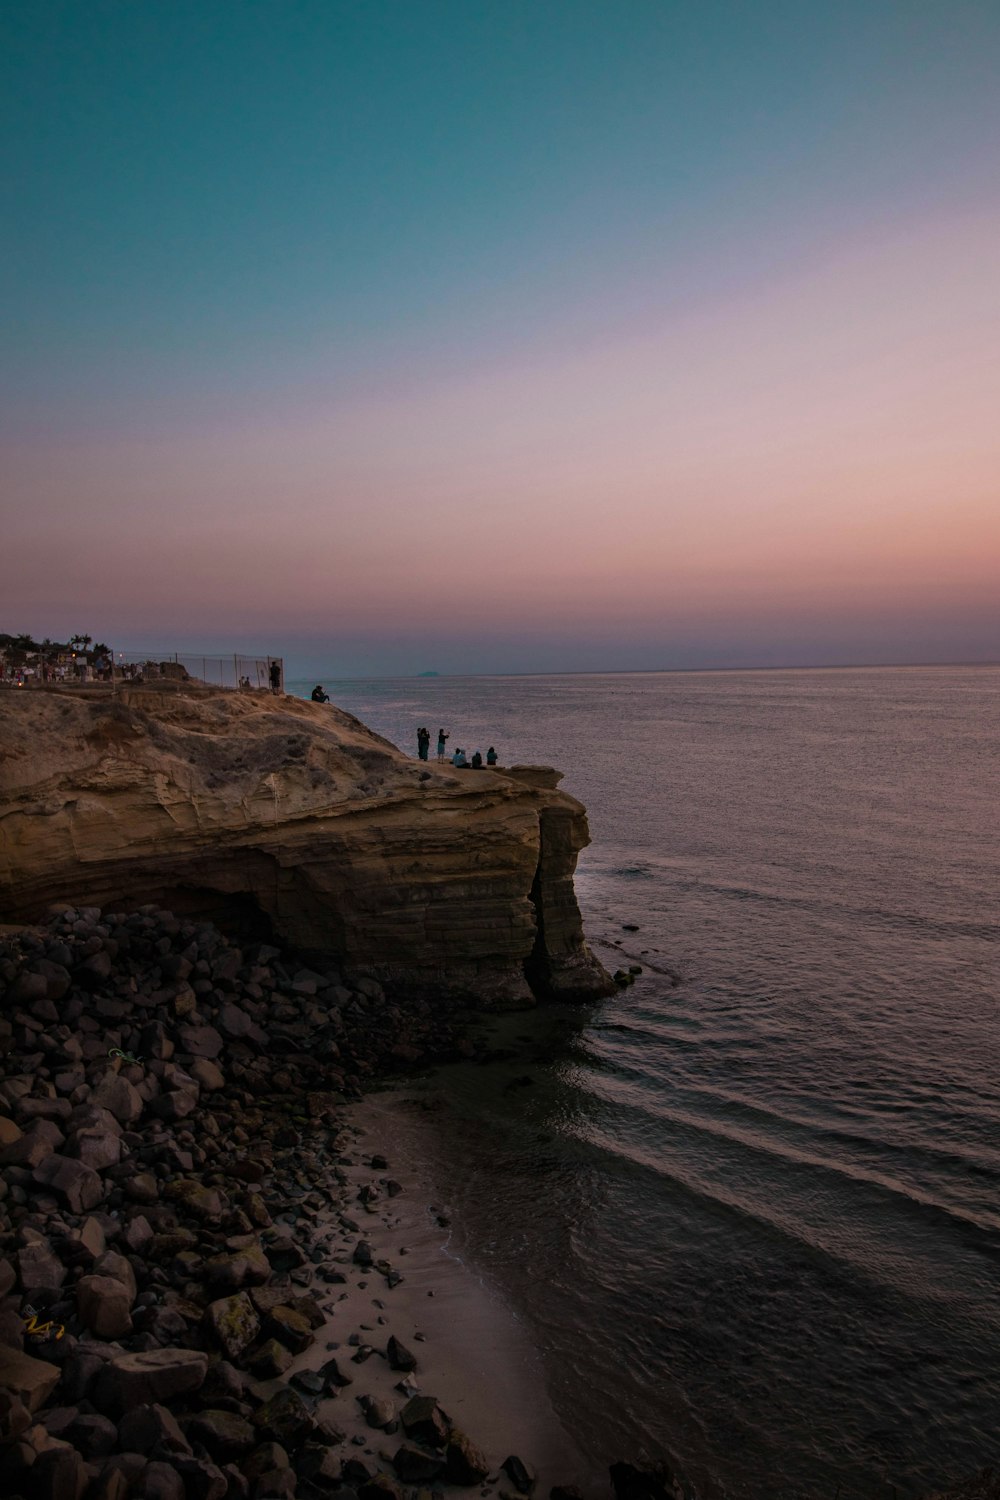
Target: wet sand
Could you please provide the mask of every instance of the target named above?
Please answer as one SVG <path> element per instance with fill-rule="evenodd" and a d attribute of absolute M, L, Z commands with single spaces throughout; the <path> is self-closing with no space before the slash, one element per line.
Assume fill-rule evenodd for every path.
<path fill-rule="evenodd" d="M 330 1263 L 348 1279 L 330 1288 L 333 1315 L 287 1374 L 321 1367 L 332 1354 L 352 1381 L 335 1399 L 321 1401 L 317 1414 L 344 1432 L 357 1457 L 380 1466 L 390 1459 L 403 1437 L 369 1428 L 357 1396 L 366 1395 L 393 1401 L 399 1409 L 408 1396 L 395 1388 L 406 1376 L 390 1368 L 383 1351 L 392 1334 L 418 1358 L 412 1380 L 421 1394 L 435 1396 L 454 1423 L 483 1451 L 491 1470 L 481 1493 L 511 1493 L 512 1486 L 499 1468 L 511 1453 L 526 1461 L 537 1474 L 536 1496 L 546 1496 L 553 1485 L 577 1485 L 588 1500 L 607 1493 L 607 1480 L 591 1472 L 565 1432 L 548 1399 L 540 1359 L 523 1326 L 499 1294 L 455 1253 L 445 1211 L 435 1191 L 429 1162 L 420 1153 L 418 1135 L 399 1094 L 385 1092 L 352 1107 L 344 1124 L 355 1140 L 342 1159 L 346 1207 L 320 1233 L 330 1235 Z M 352 1255 L 360 1238 L 370 1243 L 375 1260 L 386 1259 L 404 1278 L 392 1289 L 378 1269 L 356 1265 Z M 360 1364 L 353 1363 L 352 1334 L 376 1351 Z M 365 1184 L 378 1185 L 380 1198 L 367 1206 L 357 1196 Z M 404 1192 L 390 1198 L 384 1188 L 388 1179 L 400 1182 Z M 371 1169 L 372 1155 L 386 1157 L 388 1168 Z"/>

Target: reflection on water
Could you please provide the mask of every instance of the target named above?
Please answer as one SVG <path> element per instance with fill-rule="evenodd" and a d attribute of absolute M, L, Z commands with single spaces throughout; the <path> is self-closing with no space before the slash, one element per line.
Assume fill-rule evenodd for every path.
<path fill-rule="evenodd" d="M 464 741 L 503 744 L 508 758 L 560 764 L 588 809 L 595 842 L 582 858 L 578 886 L 591 937 L 610 964 L 642 963 L 640 982 L 598 1008 L 504 1021 L 521 1052 L 516 1061 L 444 1070 L 429 1087 L 445 1092 L 452 1127 L 441 1134 L 442 1163 L 471 1253 L 507 1287 L 545 1350 L 553 1396 L 596 1460 L 670 1452 L 693 1478 L 737 1497 L 915 1495 L 997 1458 L 1000 1447 L 1000 1045 L 998 1041 L 997 814 L 1000 773 L 1000 671 L 994 669 L 896 670 L 462 680 L 338 685 L 333 698 L 406 748 L 418 722 L 444 723 Z"/>

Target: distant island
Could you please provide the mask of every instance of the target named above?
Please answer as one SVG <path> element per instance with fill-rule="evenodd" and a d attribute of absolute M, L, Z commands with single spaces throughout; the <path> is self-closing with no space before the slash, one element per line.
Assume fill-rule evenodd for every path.
<path fill-rule="evenodd" d="M 434 678 L 440 676 L 439 672 L 433 670 L 429 670 L 417 674 L 418 677 L 425 678 Z"/>

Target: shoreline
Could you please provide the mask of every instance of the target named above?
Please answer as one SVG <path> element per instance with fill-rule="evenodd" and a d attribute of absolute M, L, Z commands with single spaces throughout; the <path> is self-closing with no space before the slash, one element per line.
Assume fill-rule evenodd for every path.
<path fill-rule="evenodd" d="M 343 1332 L 345 1312 L 355 1325 L 386 1319 L 393 1333 L 418 1354 L 418 1379 L 422 1389 L 433 1390 L 457 1426 L 474 1435 L 491 1463 L 491 1475 L 481 1492 L 493 1492 L 503 1479 L 499 1466 L 514 1452 L 535 1470 L 537 1493 L 546 1495 L 553 1486 L 577 1486 L 585 1500 L 595 1500 L 607 1490 L 607 1480 L 587 1471 L 586 1462 L 562 1428 L 546 1392 L 541 1361 L 524 1326 L 496 1288 L 492 1287 L 452 1249 L 453 1230 L 415 1133 L 407 1131 L 407 1109 L 397 1086 L 392 1083 L 347 1107 L 345 1126 L 352 1136 L 349 1199 L 373 1180 L 369 1160 L 381 1157 L 389 1163 L 375 1178 L 402 1178 L 403 1192 L 375 1203 L 373 1214 L 360 1210 L 360 1227 L 377 1256 L 384 1250 L 403 1273 L 403 1281 L 387 1295 L 356 1281 L 341 1292 L 332 1326 Z M 396 1374 L 380 1367 L 374 1371 L 377 1394 L 391 1400 Z M 311 1364 L 307 1354 L 291 1370 Z M 363 1434 L 360 1413 L 353 1427 Z"/>
<path fill-rule="evenodd" d="M 425 1163 L 389 1095 L 364 1093 L 404 1049 L 419 1065 L 475 1054 L 453 1014 L 404 1016 L 369 983 L 351 992 L 336 973 L 304 969 L 295 955 L 259 942 L 242 951 L 213 928 L 146 907 L 131 915 L 62 906 L 44 922 L 0 934 L 0 1040 L 7 1062 L 0 1088 L 0 1482 L 12 1493 L 122 1500 L 123 1490 L 155 1500 L 276 1500 L 340 1493 L 343 1500 L 402 1500 L 407 1485 L 427 1483 L 499 1497 L 553 1493 L 557 1500 L 598 1500 L 610 1485 L 588 1469 L 554 1416 L 531 1339 L 499 1295 L 452 1254 Z"/>

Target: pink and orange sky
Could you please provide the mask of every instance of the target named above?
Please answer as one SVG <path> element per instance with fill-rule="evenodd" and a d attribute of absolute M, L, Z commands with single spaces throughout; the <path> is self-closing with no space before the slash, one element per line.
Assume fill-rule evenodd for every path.
<path fill-rule="evenodd" d="M 254 70 L 277 138 L 260 127 L 251 97 L 213 97 L 211 69 L 181 44 L 205 19 L 188 6 L 64 12 L 64 29 L 23 20 L 16 40 L 43 100 L 21 89 L 24 202 L 14 250 L 15 354 L 7 359 L 0 628 L 60 636 L 80 628 L 121 647 L 261 648 L 330 675 L 1000 659 L 1000 118 L 983 51 L 1000 40 L 985 7 L 967 6 L 965 35 L 942 48 L 896 5 L 857 11 L 857 33 L 789 35 L 781 6 L 748 52 L 745 10 L 717 5 L 713 35 L 670 7 L 536 6 L 512 30 L 490 6 L 443 33 L 454 7 L 428 7 L 426 27 L 392 4 L 269 13 L 285 52 L 228 7 L 216 8 L 214 64 Z M 323 102 L 351 60 L 369 82 L 360 119 Z M 64 123 L 42 120 L 45 85 L 60 89 Z M 546 46 L 568 77 L 545 92 Z M 800 74 L 791 89 L 782 70 L 795 55 Z M 520 80 L 516 130 L 508 92 Z"/>

